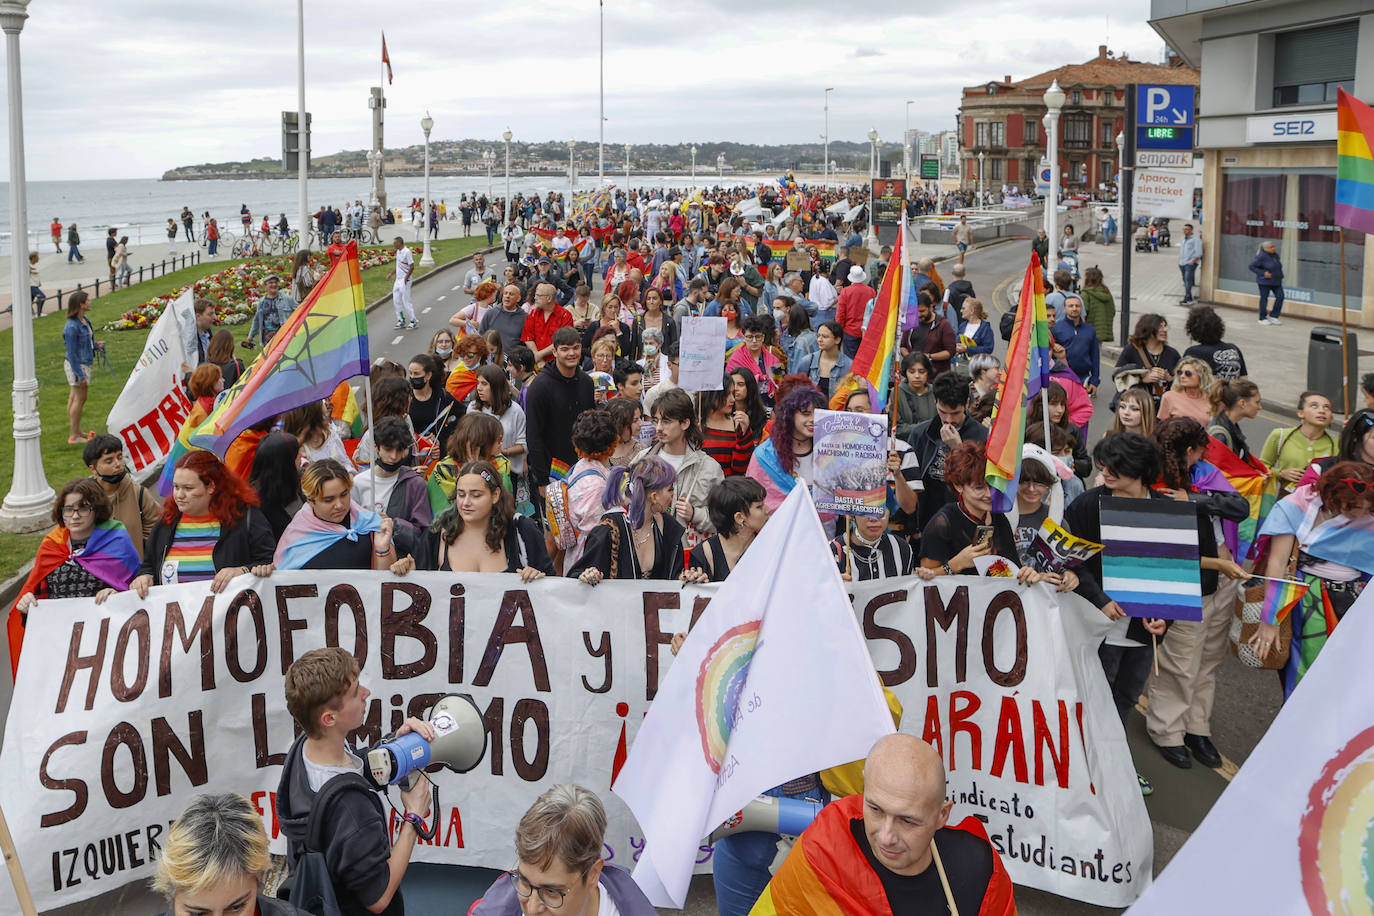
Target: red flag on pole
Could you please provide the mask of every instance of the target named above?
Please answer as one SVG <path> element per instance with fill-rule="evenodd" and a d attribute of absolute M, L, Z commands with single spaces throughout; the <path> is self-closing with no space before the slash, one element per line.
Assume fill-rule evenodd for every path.
<path fill-rule="evenodd" d="M 382 62 L 386 68 L 388 84 L 391 84 L 393 78 L 391 64 L 387 50 L 384 32 L 382 38 Z"/>

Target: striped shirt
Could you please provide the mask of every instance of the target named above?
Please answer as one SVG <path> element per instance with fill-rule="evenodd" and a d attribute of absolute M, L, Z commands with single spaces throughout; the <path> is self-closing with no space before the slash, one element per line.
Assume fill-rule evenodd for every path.
<path fill-rule="evenodd" d="M 215 570 L 212 552 L 220 536 L 220 522 L 214 515 L 198 516 L 182 515 L 165 558 L 167 562 L 176 561 L 176 577 L 178 582 L 205 581 L 214 577 Z"/>
<path fill-rule="evenodd" d="M 718 462 L 726 476 L 742 475 L 746 472 L 755 446 L 748 429 L 736 432 L 734 428 L 723 430 L 703 426 L 702 430 L 704 437 L 702 450 Z"/>

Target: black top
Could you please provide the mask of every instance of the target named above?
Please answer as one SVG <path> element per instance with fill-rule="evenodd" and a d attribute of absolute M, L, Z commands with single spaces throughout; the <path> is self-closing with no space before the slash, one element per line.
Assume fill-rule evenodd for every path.
<path fill-rule="evenodd" d="M 654 562 L 649 569 L 640 569 L 633 536 L 626 514 L 621 511 L 610 511 L 603 515 L 601 522 L 587 534 L 583 552 L 577 562 L 565 575 L 575 578 L 588 568 L 597 568 L 606 578 L 676 580 L 682 572 L 684 559 L 681 541 L 686 529 L 671 515 L 662 515 L 653 526 Z M 618 539 L 616 570 L 612 574 L 611 559 L 613 542 Z"/>
<path fill-rule="evenodd" d="M 1063 527 L 1070 533 L 1097 543 L 1102 543 L 1100 511 L 1100 498 L 1113 495 L 1106 487 L 1094 487 L 1079 496 L 1064 511 Z M 1102 575 L 1102 560 L 1099 552 L 1076 569 L 1079 585 L 1074 591 L 1100 609 L 1104 607 L 1112 600 L 1101 587 Z M 1140 618 L 1132 618 L 1128 626 L 1127 637 L 1138 642 L 1150 643 L 1151 639 Z M 1149 490 L 1149 498 L 1168 498 L 1157 491 Z"/>
<path fill-rule="evenodd" d="M 962 509 L 958 503 L 948 503 L 939 510 L 923 530 L 921 541 L 921 559 L 931 559 L 941 563 L 950 563 L 959 552 L 974 543 L 978 526 Z M 992 553 L 1010 560 L 1016 560 L 1018 556 L 1014 534 L 1006 517 L 993 513 L 990 523 L 993 529 Z M 955 569 L 958 574 L 977 574 L 974 569 Z"/>
<path fill-rule="evenodd" d="M 1208 434 L 1218 439 L 1242 460 L 1248 460 L 1250 453 L 1247 441 L 1240 427 L 1230 419 L 1224 411 L 1215 417 L 1207 427 Z"/>
<path fill-rule="evenodd" d="M 1116 365 L 1117 369 L 1127 367 L 1138 367 L 1146 370 L 1157 367 L 1165 370 L 1172 376 L 1177 365 L 1181 358 L 1177 350 L 1167 344 L 1159 355 L 1154 355 L 1127 342 L 1123 348 Z M 1153 383 L 1145 385 L 1151 392 L 1157 406 L 1168 383 Z"/>
<path fill-rule="evenodd" d="M 962 914 L 975 914 L 979 912 L 993 874 L 993 859 L 991 846 L 976 836 L 963 831 L 940 829 L 934 838 L 958 911 Z M 917 875 L 905 876 L 892 873 L 876 857 L 865 833 L 863 819 L 851 820 L 850 829 L 860 849 L 883 886 L 893 916 L 945 916 L 949 910 L 940 877 L 933 858 L 926 869 Z"/>
<path fill-rule="evenodd" d="M 507 528 L 504 539 L 504 548 L 507 564 L 505 572 L 514 573 L 527 566 L 533 567 L 548 575 L 557 575 L 546 548 L 543 534 L 536 522 L 518 513 Z M 408 532 L 401 538 L 404 543 L 398 547 L 414 558 L 418 570 L 440 570 L 438 555 L 441 535 L 427 527 L 415 533 Z M 446 551 L 442 570 L 450 570 Z"/>
<path fill-rule="evenodd" d="M 952 495 L 944 480 L 944 464 L 951 450 L 939 436 L 943 424 L 938 414 L 930 419 L 919 423 L 915 426 L 908 440 L 913 449 L 923 489 L 919 496 L 916 514 L 918 527 L 923 530 L 939 509 L 951 500 Z M 966 414 L 965 421 L 958 431 L 961 441 L 986 442 L 989 429 Z"/>
<path fill-rule="evenodd" d="M 408 410 L 412 426 L 417 436 L 428 434 L 430 439 L 439 443 L 441 452 L 445 451 L 447 435 L 466 411 L 466 402 L 456 402 L 452 395 L 439 384 L 432 384 L 431 394 L 428 399 L 422 401 L 412 397 Z M 449 411 L 448 417 L 439 430 L 429 430 L 437 415 L 452 403 L 453 407 Z"/>
<path fill-rule="evenodd" d="M 701 569 L 709 575 L 709 582 L 724 582 L 731 571 L 719 535 L 714 535 L 690 550 L 686 564 L 687 569 Z"/>
<path fill-rule="evenodd" d="M 573 423 L 581 412 L 595 407 L 594 381 L 584 372 L 578 369 L 571 378 L 562 375 L 555 364 L 541 370 L 527 386 L 524 403 L 527 420 L 528 472 L 537 486 L 546 486 L 552 459 L 560 459 L 572 467 L 578 459 L 571 441 Z"/>
<path fill-rule="evenodd" d="M 355 542 L 344 536 L 302 565 L 302 569 L 343 569 L 372 570 L 373 543 L 372 535 L 359 537 Z"/>
<path fill-rule="evenodd" d="M 1215 378 L 1231 381 L 1248 374 L 1243 354 L 1237 346 L 1228 342 L 1222 341 L 1215 344 L 1195 344 L 1184 351 L 1183 356 L 1198 358 L 1210 364 Z"/>
<path fill-rule="evenodd" d="M 1031 551 L 1041 525 L 1049 515 L 1049 508 L 1047 504 L 1042 504 L 1034 513 L 1026 514 L 1020 514 L 1013 534 L 1017 550 L 1016 555 L 1012 558 L 1016 559 L 1023 565 L 1031 565 L 1040 570 L 1039 564 L 1033 562 L 1036 558 Z"/>

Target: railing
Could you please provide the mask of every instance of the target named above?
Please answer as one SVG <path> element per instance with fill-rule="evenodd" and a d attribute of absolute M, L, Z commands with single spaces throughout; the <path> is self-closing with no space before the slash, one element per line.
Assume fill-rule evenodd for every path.
<path fill-rule="evenodd" d="M 129 286 L 166 275 L 171 270 L 177 270 L 199 264 L 201 260 L 201 251 L 195 251 L 189 254 L 164 260 L 156 264 L 138 267 L 136 272 L 131 270 Z M 47 301 L 55 301 L 58 309 L 62 308 L 63 298 L 79 291 L 88 290 L 93 298 L 100 298 L 102 285 L 109 293 L 122 286 L 118 281 L 113 284 L 109 281 L 97 278 L 92 284 L 79 283 L 72 289 L 60 289 L 47 297 Z M 138 279 L 132 279 L 135 272 Z"/>

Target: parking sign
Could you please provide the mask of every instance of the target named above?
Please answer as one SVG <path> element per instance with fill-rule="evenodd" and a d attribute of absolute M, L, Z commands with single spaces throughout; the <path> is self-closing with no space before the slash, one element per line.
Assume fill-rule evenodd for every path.
<path fill-rule="evenodd" d="M 1136 148 L 1148 150 L 1193 150 L 1194 144 L 1195 87 L 1179 85 L 1138 85 L 1137 89 L 1136 108 Z"/>

